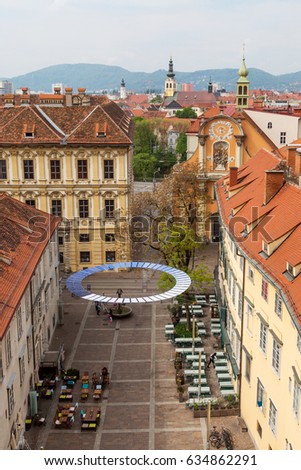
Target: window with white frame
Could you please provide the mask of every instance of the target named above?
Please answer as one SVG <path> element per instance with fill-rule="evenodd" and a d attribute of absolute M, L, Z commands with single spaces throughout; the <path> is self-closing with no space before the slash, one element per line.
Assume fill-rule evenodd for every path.
<path fill-rule="evenodd" d="M 260 349 L 265 353 L 266 353 L 267 347 L 267 326 L 262 322 L 260 322 L 260 330 L 259 345 Z"/>
<path fill-rule="evenodd" d="M 86 199 L 79 199 L 79 217 L 82 218 L 88 218 L 89 216 L 89 201 Z"/>
<path fill-rule="evenodd" d="M 27 336 L 27 355 L 28 363 L 30 362 L 32 351 L 32 340 L 31 336 Z"/>
<path fill-rule="evenodd" d="M 12 357 L 11 342 L 10 331 L 7 331 L 5 338 L 5 343 L 6 361 L 6 366 L 8 367 L 11 362 Z"/>
<path fill-rule="evenodd" d="M 232 291 L 232 302 L 235 307 L 236 301 L 236 283 L 234 279 L 233 278 Z"/>
<path fill-rule="evenodd" d="M 24 356 L 23 356 L 19 358 L 19 370 L 20 384 L 22 384 L 24 380 L 25 372 L 25 365 Z"/>
<path fill-rule="evenodd" d="M 11 385 L 11 387 L 7 389 L 7 393 L 8 409 L 8 415 L 11 416 L 14 406 L 15 403 L 14 398 L 14 394 L 13 385 Z"/>
<path fill-rule="evenodd" d="M 294 385 L 293 404 L 293 408 L 295 416 L 299 423 L 300 409 L 300 382 L 296 379 L 298 378 L 294 377 Z"/>
<path fill-rule="evenodd" d="M 280 361 L 281 347 L 277 340 L 274 338 L 273 337 L 272 356 L 272 366 L 275 371 L 278 375 L 280 371 Z"/>
<path fill-rule="evenodd" d="M 254 271 L 252 267 L 250 265 L 248 268 L 248 277 L 250 281 L 254 284 Z"/>
<path fill-rule="evenodd" d="M 286 132 L 282 131 L 284 132 L 280 132 L 280 144 L 286 144 Z"/>
<path fill-rule="evenodd" d="M 280 317 L 282 316 L 282 300 L 280 294 L 277 292 L 275 292 L 275 304 L 274 309 L 276 314 Z"/>
<path fill-rule="evenodd" d="M 277 410 L 272 400 L 270 398 L 269 403 L 269 425 L 274 435 L 276 435 L 277 429 Z"/>
<path fill-rule="evenodd" d="M 256 397 L 257 402 L 257 406 L 261 408 L 262 412 L 263 411 L 264 399 L 264 387 L 262 383 L 258 377 L 257 379 L 257 399 Z"/>
<path fill-rule="evenodd" d="M 301 336 L 299 333 L 297 336 L 297 347 L 299 352 L 301 353 Z"/>
<path fill-rule="evenodd" d="M 261 295 L 265 301 L 268 301 L 268 283 L 263 277 L 262 280 Z"/>
<path fill-rule="evenodd" d="M 105 159 L 104 162 L 104 179 L 113 179 L 114 177 L 114 162 L 113 160 L 109 160 Z"/>
<path fill-rule="evenodd" d="M 0 180 L 6 180 L 7 178 L 7 164 L 6 160 L 0 160 Z"/>
<path fill-rule="evenodd" d="M 228 284 L 229 293 L 231 294 L 232 290 L 232 273 L 229 269 Z"/>
<path fill-rule="evenodd" d="M 48 306 L 49 301 L 48 288 L 50 286 L 47 286 L 44 293 L 45 305 L 45 309 L 46 313 L 48 310 L 48 308 L 49 304 Z"/>
<path fill-rule="evenodd" d="M 17 333 L 18 339 L 19 341 L 21 337 L 23 332 L 22 318 L 22 314 L 21 307 L 19 306 L 16 313 L 17 325 Z"/>
<path fill-rule="evenodd" d="M 105 202 L 105 218 L 108 219 L 114 219 L 115 204 L 115 200 L 113 199 L 105 199 L 104 204 Z"/>
<path fill-rule="evenodd" d="M 236 361 L 239 365 L 240 361 L 240 353 L 241 347 L 240 336 L 238 332 L 236 331 L 235 348 L 235 353 Z"/>
<path fill-rule="evenodd" d="M 246 319 L 246 327 L 250 332 L 252 329 L 252 322 L 253 308 L 247 300 L 246 302 L 246 307 L 245 311 L 246 315 L 245 321 Z"/>
<path fill-rule="evenodd" d="M 251 358 L 249 354 L 245 353 L 245 375 L 246 379 L 250 384 L 251 378 Z"/>
<path fill-rule="evenodd" d="M 30 311 L 30 292 L 28 288 L 25 295 L 25 313 L 26 321 L 28 320 L 31 312 Z"/>
<path fill-rule="evenodd" d="M 242 315 L 242 291 L 239 287 L 238 290 L 238 315 L 240 319 Z"/>

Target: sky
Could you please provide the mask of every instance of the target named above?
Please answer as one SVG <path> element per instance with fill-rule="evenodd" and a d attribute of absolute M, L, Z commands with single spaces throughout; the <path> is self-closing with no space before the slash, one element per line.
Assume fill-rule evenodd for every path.
<path fill-rule="evenodd" d="M 260 69 L 276 75 L 301 71 L 301 64 L 299 24 L 301 15 L 301 0 L 72 0 L 0 0 L 0 33 L 1 37 L 0 60 L 0 78 L 10 78 L 41 69 L 52 65 L 82 63 L 101 64 L 119 66 L 131 71 L 153 72 L 159 69 L 167 69 L 170 56 L 172 56 L 175 71 L 190 72 L 197 70 L 228 68 L 239 69 L 244 47 L 247 67 Z"/>

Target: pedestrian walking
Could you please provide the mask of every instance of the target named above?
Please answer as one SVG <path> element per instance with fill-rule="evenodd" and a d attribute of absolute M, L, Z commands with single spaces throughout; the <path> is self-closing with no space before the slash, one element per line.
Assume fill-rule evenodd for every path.
<path fill-rule="evenodd" d="M 118 298 L 120 298 L 123 292 L 124 291 L 120 288 L 118 288 L 116 294 L 117 292 Z"/>
<path fill-rule="evenodd" d="M 95 303 L 96 314 L 99 316 L 100 314 L 100 304 L 97 300 Z"/>
<path fill-rule="evenodd" d="M 209 360 L 207 364 L 207 368 L 210 368 L 210 364 L 212 363 L 214 368 L 215 368 L 215 362 L 217 354 L 216 352 L 215 352 L 211 354 L 209 358 Z"/>

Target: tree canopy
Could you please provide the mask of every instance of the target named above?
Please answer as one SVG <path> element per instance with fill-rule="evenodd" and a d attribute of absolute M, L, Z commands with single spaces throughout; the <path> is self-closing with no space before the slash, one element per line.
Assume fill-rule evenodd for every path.
<path fill-rule="evenodd" d="M 175 116 L 179 118 L 197 118 L 197 115 L 195 111 L 190 107 L 187 107 L 181 110 L 176 111 L 176 112 Z"/>
<path fill-rule="evenodd" d="M 161 256 L 170 264 L 181 269 L 188 269 L 190 261 L 193 259 L 195 249 L 202 244 L 202 240 L 199 240 L 197 233 L 197 226 L 198 218 L 202 216 L 199 213 L 200 202 L 207 197 L 198 178 L 198 164 L 182 165 L 175 165 L 171 173 L 165 177 L 163 181 L 155 187 L 153 191 L 136 194 L 133 203 L 133 221 L 141 221 L 140 226 L 141 230 L 144 234 L 143 238 L 143 244 L 148 246 L 153 249 L 160 252 Z"/>

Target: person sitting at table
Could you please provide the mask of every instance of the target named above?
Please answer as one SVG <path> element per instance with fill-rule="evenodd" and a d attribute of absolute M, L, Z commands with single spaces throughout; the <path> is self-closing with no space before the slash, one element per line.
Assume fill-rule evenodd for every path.
<path fill-rule="evenodd" d="M 103 367 L 102 372 L 103 383 L 104 382 L 109 383 L 109 373 L 107 368 L 105 367 Z"/>

